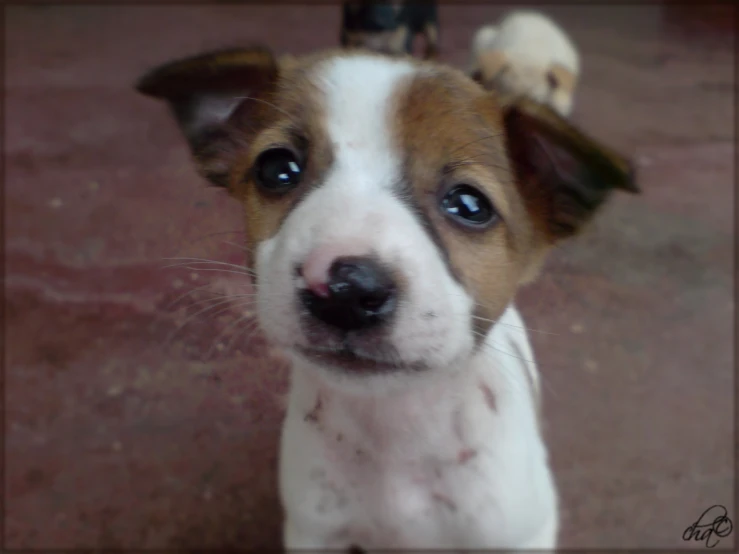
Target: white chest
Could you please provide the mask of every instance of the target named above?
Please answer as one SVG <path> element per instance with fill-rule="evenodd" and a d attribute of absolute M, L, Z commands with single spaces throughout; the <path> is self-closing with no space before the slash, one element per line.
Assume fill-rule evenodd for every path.
<path fill-rule="evenodd" d="M 545 450 L 540 437 L 531 396 L 521 392 L 527 390 L 526 376 L 521 373 L 520 382 L 508 382 L 508 392 L 494 376 L 470 378 L 456 388 L 444 387 L 387 402 L 365 402 L 332 397 L 298 377 L 295 381 L 283 438 L 281 489 L 293 537 L 306 533 L 308 537 L 293 542 L 308 547 L 343 548 L 354 543 L 367 549 L 408 548 L 490 548 L 518 545 L 534 534 L 556 511 L 556 499 Z"/>

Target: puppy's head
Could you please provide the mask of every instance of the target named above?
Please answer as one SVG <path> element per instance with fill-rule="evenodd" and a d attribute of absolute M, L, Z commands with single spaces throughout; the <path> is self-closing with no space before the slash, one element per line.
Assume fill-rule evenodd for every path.
<path fill-rule="evenodd" d="M 615 187 L 635 191 L 628 163 L 589 139 L 550 110 L 524 101 L 507 106 L 457 70 L 439 65 L 356 52 L 331 52 L 283 62 L 262 48 L 214 53 L 169 64 L 147 74 L 139 83 L 139 91 L 168 101 L 190 145 L 199 171 L 214 185 L 225 187 L 242 205 L 256 276 L 259 320 L 269 339 L 339 383 L 406 382 L 414 375 L 450 371 L 462 367 L 511 300 L 519 285 L 534 276 L 548 248 L 579 231 Z"/>
<path fill-rule="evenodd" d="M 554 62 L 546 66 L 509 59 L 507 53 L 501 50 L 492 49 L 478 53 L 476 69 L 470 76 L 488 90 L 497 92 L 505 96 L 525 96 L 539 103 L 548 105 L 563 116 L 569 116 L 572 112 L 575 89 L 577 85 L 577 75 L 562 64 Z"/>

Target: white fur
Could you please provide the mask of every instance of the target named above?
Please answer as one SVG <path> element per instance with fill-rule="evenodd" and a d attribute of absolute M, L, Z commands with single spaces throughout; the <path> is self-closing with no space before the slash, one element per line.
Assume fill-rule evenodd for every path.
<path fill-rule="evenodd" d="M 552 549 L 557 541 L 558 521 L 556 490 L 548 467 L 547 452 L 539 436 L 533 400 L 529 393 L 526 372 L 536 372 L 533 360 L 526 362 L 515 355 L 511 342 L 530 354 L 530 346 L 517 311 L 511 306 L 488 338 L 481 352 L 453 373 L 429 376 L 409 391 L 383 396 L 348 395 L 331 392 L 324 382 L 296 359 L 289 407 L 282 438 L 280 493 L 287 508 L 285 537 L 287 548 L 345 548 L 353 543 L 368 549 Z M 301 417 L 314 407 L 319 391 L 322 395 L 322 427 L 318 428 Z M 479 384 L 488 385 L 498 401 L 495 413 L 488 407 Z M 467 448 L 478 454 L 462 465 L 457 458 Z M 453 426 L 460 421 L 463 439 L 458 438 Z M 448 500 L 457 510 L 449 509 Z"/>
<path fill-rule="evenodd" d="M 480 53 L 494 48 L 495 44 L 495 40 L 498 34 L 498 28 L 493 25 L 486 25 L 478 29 L 473 37 L 471 48 L 468 73 L 473 73 L 479 69 L 478 58 Z"/>
<path fill-rule="evenodd" d="M 541 67 L 548 67 L 553 63 L 559 63 L 578 75 L 580 68 L 579 56 L 573 44 L 566 34 L 553 20 L 541 13 L 530 11 L 516 11 L 506 16 L 500 24 L 493 43 L 494 47 L 501 49 L 506 52 L 510 59 L 518 63 Z"/>
<path fill-rule="evenodd" d="M 334 147 L 334 163 L 324 182 L 294 209 L 275 236 L 257 245 L 257 262 L 259 319 L 268 337 L 293 357 L 293 368 L 287 415 L 283 431 L 280 464 L 280 492 L 286 515 L 284 542 L 287 549 L 365 548 L 552 548 L 556 540 L 558 517 L 556 493 L 536 418 L 535 398 L 528 381 L 538 382 L 530 346 L 519 314 L 511 305 L 493 328 L 481 349 L 474 354 L 471 316 L 475 302 L 450 275 L 439 252 L 406 205 L 394 196 L 392 188 L 400 177 L 401 154 L 389 131 L 396 93 L 417 70 L 407 61 L 354 56 L 329 60 L 315 70 L 314 81 L 323 93 L 326 129 Z M 302 281 L 294 276 L 293 267 L 329 247 L 344 255 L 374 253 L 405 276 L 407 290 L 396 317 L 390 339 L 402 361 L 427 363 L 426 371 L 349 378 L 308 361 L 294 349 L 316 341 L 305 336 L 295 295 Z M 490 408 L 484 387 L 495 397 L 495 410 Z M 320 400 L 317 422 L 308 417 Z M 423 318 L 432 309 L 438 317 Z"/>
<path fill-rule="evenodd" d="M 496 50 L 504 54 L 510 66 L 503 83 L 509 91 L 528 95 L 538 101 L 548 103 L 563 115 L 569 115 L 572 110 L 573 94 L 562 91 L 549 97 L 549 88 L 545 76 L 553 64 L 559 64 L 578 77 L 580 72 L 580 59 L 577 49 L 564 31 L 553 20 L 541 13 L 527 10 L 513 11 L 504 17 L 498 26 L 485 26 L 478 30 L 472 40 L 470 65 L 468 71 L 473 74 L 480 66 L 478 60 L 482 52 Z"/>

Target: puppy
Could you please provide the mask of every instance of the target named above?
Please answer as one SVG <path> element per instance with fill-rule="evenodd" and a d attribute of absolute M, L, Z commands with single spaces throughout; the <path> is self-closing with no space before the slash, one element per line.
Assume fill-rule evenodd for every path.
<path fill-rule="evenodd" d="M 534 100 L 548 105 L 564 116 L 570 116 L 573 105 L 573 99 L 580 71 L 579 55 L 573 43 L 558 25 L 543 14 L 531 11 L 516 11 L 505 17 L 498 26 L 486 26 L 479 29 L 472 40 L 470 65 L 468 73 L 487 88 L 508 95 L 525 95 Z"/>
<path fill-rule="evenodd" d="M 170 63 L 143 76 L 137 90 L 168 102 L 189 144 L 199 172 L 214 185 L 225 188 L 243 208 L 258 305 L 258 320 L 266 336 L 292 359 L 291 387 L 281 442 L 280 494 L 285 513 L 284 542 L 287 549 L 327 550 L 555 548 L 559 522 L 557 494 L 539 424 L 540 403 L 539 378 L 523 322 L 513 303 L 516 290 L 535 276 L 548 249 L 581 230 L 614 189 L 637 191 L 628 162 L 591 140 L 547 108 L 522 100 L 508 106 L 458 70 L 434 63 L 357 51 L 331 51 L 300 57 L 285 64 L 263 47 L 217 52 Z"/>
<path fill-rule="evenodd" d="M 439 34 L 436 2 L 431 1 L 417 2 L 380 2 L 369 0 L 356 0 L 343 3 L 342 22 L 340 41 L 343 48 L 363 48 L 390 55 L 411 55 L 413 51 L 413 41 L 418 34 L 423 35 L 425 42 L 425 50 L 424 57 L 428 59 L 437 58 L 439 54 Z"/>

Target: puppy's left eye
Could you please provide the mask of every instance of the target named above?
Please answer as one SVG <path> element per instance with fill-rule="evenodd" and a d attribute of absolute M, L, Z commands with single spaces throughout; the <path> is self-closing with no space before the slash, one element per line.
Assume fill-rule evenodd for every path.
<path fill-rule="evenodd" d="M 256 160 L 254 168 L 256 180 L 259 186 L 273 192 L 282 192 L 293 188 L 299 184 L 302 176 L 302 168 L 296 156 L 288 148 L 272 148 L 261 153 Z"/>
<path fill-rule="evenodd" d="M 469 185 L 457 185 L 446 193 L 441 202 L 441 209 L 447 216 L 467 226 L 480 227 L 489 225 L 495 222 L 499 216 L 492 204 L 485 195 L 475 188 Z"/>

